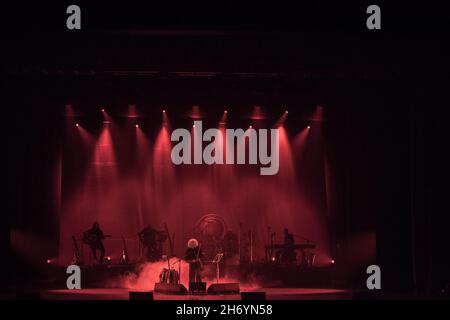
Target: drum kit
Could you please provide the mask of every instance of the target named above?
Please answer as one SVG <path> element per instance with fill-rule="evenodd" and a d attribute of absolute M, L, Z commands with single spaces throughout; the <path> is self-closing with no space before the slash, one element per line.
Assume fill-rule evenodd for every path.
<path fill-rule="evenodd" d="M 167 268 L 163 268 L 159 276 L 159 281 L 160 283 L 179 284 L 180 282 L 181 268 L 181 259 L 177 259 L 174 263 L 170 264 L 170 258 L 166 256 L 163 256 L 163 259 L 167 259 Z M 179 271 L 175 270 L 174 265 L 177 264 L 178 262 L 178 270 Z"/>

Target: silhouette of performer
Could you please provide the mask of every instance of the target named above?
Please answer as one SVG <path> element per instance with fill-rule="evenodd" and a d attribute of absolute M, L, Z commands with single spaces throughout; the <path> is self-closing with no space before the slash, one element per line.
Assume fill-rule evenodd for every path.
<path fill-rule="evenodd" d="M 105 249 L 103 243 L 104 235 L 102 230 L 101 230 L 98 222 L 94 222 L 92 228 L 88 230 L 83 233 L 83 241 L 88 244 L 91 250 L 92 254 L 95 259 L 97 259 L 97 251 L 100 251 L 99 264 L 102 264 L 104 260 L 105 253 Z"/>
<path fill-rule="evenodd" d="M 185 255 L 184 259 L 189 263 L 189 282 L 202 282 L 201 273 L 202 269 L 202 265 L 201 258 L 203 257 L 203 253 L 201 249 L 197 240 L 195 239 L 190 239 L 187 244 L 188 248 Z"/>
<path fill-rule="evenodd" d="M 285 246 L 282 253 L 282 262 L 285 264 L 295 264 L 296 260 L 296 255 L 294 246 L 295 242 L 293 234 L 289 233 L 289 229 L 285 228 L 283 234 L 284 232 L 284 244 Z"/>

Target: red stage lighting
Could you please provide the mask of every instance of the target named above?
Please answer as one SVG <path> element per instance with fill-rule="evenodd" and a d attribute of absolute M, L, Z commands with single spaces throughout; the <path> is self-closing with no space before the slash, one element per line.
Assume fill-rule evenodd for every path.
<path fill-rule="evenodd" d="M 127 110 L 126 117 L 129 118 L 137 118 L 139 116 L 135 105 L 129 105 L 128 108 L 128 112 Z"/>
<path fill-rule="evenodd" d="M 202 117 L 202 115 L 200 111 L 199 106 L 194 105 L 193 107 L 192 105 L 192 110 L 188 113 L 188 117 L 194 119 L 201 119 Z"/>
<path fill-rule="evenodd" d="M 310 129 L 310 126 L 308 124 L 307 128 Z"/>
<path fill-rule="evenodd" d="M 169 121 L 167 113 L 165 109 L 163 109 L 162 112 L 162 125 L 165 126 L 169 126 Z"/>
<path fill-rule="evenodd" d="M 331 264 L 335 264 L 335 260 L 333 258 L 331 261 Z"/>
<path fill-rule="evenodd" d="M 250 119 L 255 120 L 261 120 L 266 119 L 266 115 L 264 111 L 262 110 L 261 106 L 254 106 L 253 109 L 252 113 L 250 117 Z"/>
<path fill-rule="evenodd" d="M 76 113 L 74 112 L 72 104 L 66 104 L 65 107 L 65 116 L 68 117 L 72 117 L 76 116 Z"/>
<path fill-rule="evenodd" d="M 47 264 L 51 264 L 52 263 L 51 259 L 47 259 L 46 262 Z"/>
<path fill-rule="evenodd" d="M 111 122 L 112 120 L 111 116 L 110 116 L 106 110 L 107 109 L 102 108 L 101 111 L 102 115 L 104 120 L 107 121 Z"/>
<path fill-rule="evenodd" d="M 227 115 L 228 111 L 226 110 L 224 110 L 224 111 L 219 122 L 219 126 L 223 126 L 221 127 L 225 126 L 225 124 L 227 121 Z"/>
<path fill-rule="evenodd" d="M 280 127 L 284 125 L 284 121 L 285 122 L 287 118 L 288 112 L 286 109 L 285 111 L 276 122 L 274 125 L 274 127 Z"/>
<path fill-rule="evenodd" d="M 321 106 L 317 106 L 311 118 L 311 120 L 316 121 L 322 121 L 324 117 L 324 108 Z"/>
<path fill-rule="evenodd" d="M 193 127 L 194 128 L 195 128 L 195 124 L 191 126 Z"/>
<path fill-rule="evenodd" d="M 79 127 L 79 125 L 80 124 L 76 123 L 76 127 Z"/>
<path fill-rule="evenodd" d="M 137 124 L 134 126 L 137 128 L 140 126 Z"/>

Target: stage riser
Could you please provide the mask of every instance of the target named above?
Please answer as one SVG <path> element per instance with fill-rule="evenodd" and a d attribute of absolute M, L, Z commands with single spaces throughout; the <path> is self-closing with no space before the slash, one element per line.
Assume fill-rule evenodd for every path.
<path fill-rule="evenodd" d="M 240 283 L 251 283 L 255 281 L 264 286 L 271 285 L 286 287 L 319 287 L 323 288 L 332 287 L 336 282 L 336 273 L 333 267 L 311 268 L 304 268 L 298 267 L 286 268 L 279 266 L 275 266 L 260 264 L 254 264 L 256 265 L 234 266 L 227 269 L 226 277 Z M 138 269 L 138 265 L 129 264 L 131 265 L 117 265 L 90 267 L 82 268 L 82 288 L 90 288 L 109 287 L 112 279 L 118 278 L 125 275 L 136 273 Z M 49 278 L 55 278 L 54 287 L 61 288 L 65 288 L 67 276 L 65 268 L 61 267 L 51 266 L 47 271 Z"/>

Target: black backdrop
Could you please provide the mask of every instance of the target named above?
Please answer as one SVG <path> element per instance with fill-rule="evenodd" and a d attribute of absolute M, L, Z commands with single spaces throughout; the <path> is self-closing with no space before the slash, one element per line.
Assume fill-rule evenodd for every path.
<path fill-rule="evenodd" d="M 432 11 L 437 19 L 423 19 L 423 25 L 414 24 L 424 13 L 410 7 L 388 8 L 380 33 L 369 33 L 356 12 L 363 11 L 364 6 L 333 7 L 318 1 L 297 9 L 255 3 L 238 9 L 229 4 L 209 15 L 206 6 L 173 9 L 163 8 L 165 14 L 148 16 L 144 12 L 158 12 L 158 8 L 143 4 L 125 9 L 115 6 L 105 11 L 96 6 L 86 16 L 88 30 L 67 34 L 55 12 L 64 7 L 43 6 L 29 10 L 10 9 L 11 14 L 3 20 L 9 27 L 3 40 L 7 45 L 2 59 L 6 128 L 7 163 L 5 167 L 8 207 L 2 227 L 2 248 L 9 249 L 9 229 L 13 227 L 36 230 L 57 240 L 58 228 L 54 203 L 52 199 L 53 167 L 61 142 L 61 106 L 68 102 L 95 107 L 102 103 L 124 106 L 130 104 L 159 107 L 164 104 L 178 106 L 203 105 L 222 110 L 222 105 L 259 105 L 269 108 L 286 105 L 307 109 L 321 104 L 327 109 L 326 139 L 335 174 L 336 196 L 331 229 L 335 239 L 345 239 L 376 224 L 377 248 L 377 263 L 382 267 L 384 288 L 426 290 L 441 287 L 448 279 L 449 263 L 446 234 L 448 218 L 446 211 L 447 173 L 446 104 L 448 96 L 448 74 L 442 66 L 445 49 L 444 20 L 440 10 Z M 181 77 L 176 73 L 186 71 L 196 72 L 213 71 L 219 73 L 211 78 Z M 31 31 L 18 22 L 17 13 L 36 24 Z M 10 273 L 17 273 L 19 263 L 1 265 Z M 348 18 L 339 20 L 339 13 L 347 14 Z M 134 31 L 113 32 L 131 27 Z M 222 30 L 217 33 L 204 33 L 211 30 Z M 236 13 L 237 19 L 227 19 Z M 187 33 L 179 29 L 195 30 Z"/>

